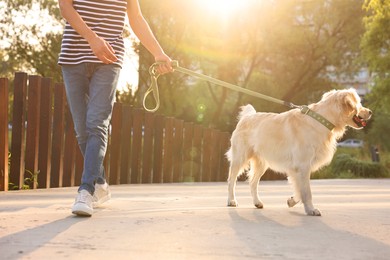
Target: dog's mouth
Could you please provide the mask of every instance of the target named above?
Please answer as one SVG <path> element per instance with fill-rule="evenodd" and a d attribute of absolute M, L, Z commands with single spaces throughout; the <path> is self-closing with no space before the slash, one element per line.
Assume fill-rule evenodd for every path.
<path fill-rule="evenodd" d="M 362 128 L 366 126 L 367 124 L 367 120 L 366 120 L 361 117 L 357 115 L 354 115 L 353 118 L 352 118 L 355 123 L 358 127 L 362 127 Z"/>

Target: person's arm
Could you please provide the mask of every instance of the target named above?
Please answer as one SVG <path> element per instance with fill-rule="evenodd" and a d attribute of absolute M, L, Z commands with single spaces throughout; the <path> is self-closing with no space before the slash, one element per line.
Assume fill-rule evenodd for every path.
<path fill-rule="evenodd" d="M 114 53 L 115 53 L 114 49 L 102 38 L 98 36 L 95 32 L 90 29 L 82 18 L 73 7 L 73 0 L 59 0 L 59 6 L 61 13 L 63 17 L 72 27 L 74 29 L 88 42 L 92 50 L 96 57 L 104 63 L 109 64 L 113 62 L 117 61 L 117 58 Z"/>
<path fill-rule="evenodd" d="M 129 20 L 130 25 L 133 31 L 140 41 L 145 47 L 154 57 L 156 61 L 164 62 L 164 64 L 160 65 L 157 72 L 162 73 L 172 72 L 171 59 L 165 53 L 156 39 L 147 22 L 143 16 L 140 8 L 138 0 L 127 0 L 128 4 L 127 8 L 127 12 Z"/>

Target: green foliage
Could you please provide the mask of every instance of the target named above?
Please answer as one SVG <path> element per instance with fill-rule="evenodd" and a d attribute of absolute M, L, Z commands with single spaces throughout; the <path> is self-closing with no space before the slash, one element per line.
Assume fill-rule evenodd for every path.
<path fill-rule="evenodd" d="M 371 93 L 367 97 L 367 105 L 374 111 L 374 121 L 372 126 L 369 131 L 369 139 L 374 143 L 380 145 L 383 149 L 390 150 L 390 141 L 388 137 L 390 121 L 390 58 L 390 1 L 374 0 L 366 0 L 364 6 L 369 15 L 364 19 L 364 23 L 366 31 L 362 38 L 361 45 L 363 56 L 373 74 L 374 80 L 374 86 Z"/>
<path fill-rule="evenodd" d="M 389 44 L 390 36 L 390 2 L 381 0 L 366 0 L 364 7 L 369 13 L 369 14 L 364 20 L 366 31 L 362 40 L 363 53 L 371 69 L 376 72 L 379 73 L 387 74 L 390 69 L 390 42 Z"/>
<path fill-rule="evenodd" d="M 23 185 L 20 187 L 17 185 L 13 183 L 9 182 L 9 190 L 17 190 L 19 189 L 24 190 L 33 189 L 34 187 L 38 187 L 38 177 L 39 171 L 35 172 L 34 173 L 28 170 L 25 170 L 25 172 L 28 176 L 24 178 Z"/>
<path fill-rule="evenodd" d="M 382 165 L 378 163 L 374 163 L 369 161 L 364 161 L 354 158 L 347 154 L 341 154 L 336 156 L 332 165 L 332 171 L 335 172 L 336 176 L 347 176 L 351 177 L 351 176 L 363 178 L 370 178 L 389 177 L 387 169 Z"/>
<path fill-rule="evenodd" d="M 327 166 L 321 169 L 312 175 L 312 179 L 342 178 L 386 178 L 390 177 L 390 168 L 387 162 L 382 163 L 373 162 L 365 155 L 361 149 L 345 148 L 347 149 L 342 149 L 336 153 L 330 165 Z"/>
<path fill-rule="evenodd" d="M 22 189 L 31 189 L 35 186 L 36 188 L 38 185 L 38 177 L 39 171 L 34 173 L 28 170 L 26 170 L 26 172 L 28 175 L 28 177 L 25 177 L 24 182 L 24 183 L 21 188 Z"/>
<path fill-rule="evenodd" d="M 24 179 L 23 184 L 21 187 L 13 183 L 9 182 L 8 185 L 8 189 L 11 190 L 16 190 L 23 189 L 21 190 L 31 189 L 35 187 L 38 187 L 38 175 L 40 172 L 41 171 L 34 172 L 34 173 L 29 170 L 25 170 L 25 174 L 29 175 Z M 11 158 L 11 154 L 9 151 L 8 156 L 8 175 L 10 174 Z"/>
<path fill-rule="evenodd" d="M 373 119 L 371 120 L 369 129 L 367 131 L 368 133 L 366 138 L 368 142 L 375 145 L 380 147 L 381 150 L 386 151 L 390 151 L 390 139 L 388 138 L 388 134 L 390 131 L 390 114 L 387 114 L 379 110 L 377 110 L 374 114 Z"/>

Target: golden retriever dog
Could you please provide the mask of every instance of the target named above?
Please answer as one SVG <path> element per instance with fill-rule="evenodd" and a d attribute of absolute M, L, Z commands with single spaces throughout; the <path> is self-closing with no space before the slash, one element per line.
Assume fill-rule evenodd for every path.
<path fill-rule="evenodd" d="M 235 189 L 237 177 L 250 164 L 249 183 L 254 205 L 258 208 L 263 208 L 263 204 L 258 195 L 258 186 L 260 179 L 268 168 L 278 172 L 287 174 L 294 187 L 294 195 L 287 200 L 288 207 L 292 207 L 302 201 L 307 215 L 320 216 L 321 212 L 313 206 L 310 184 L 310 177 L 311 173 L 330 163 L 336 150 L 337 140 L 342 137 L 348 127 L 359 129 L 363 128 L 372 114 L 370 110 L 362 106 L 360 98 L 354 89 L 347 90 L 333 90 L 324 94 L 319 102 L 309 105 L 306 109 L 296 108 L 283 113 L 268 113 L 256 112 L 253 106 L 247 105 L 242 107 L 238 119 L 238 123 L 231 137 L 231 147 L 226 154 L 230 164 L 228 183 L 228 206 L 238 206 L 235 194 Z M 320 122 L 325 119 L 330 123 L 329 127 Z M 321 119 L 316 119 L 307 112 L 316 114 Z"/>

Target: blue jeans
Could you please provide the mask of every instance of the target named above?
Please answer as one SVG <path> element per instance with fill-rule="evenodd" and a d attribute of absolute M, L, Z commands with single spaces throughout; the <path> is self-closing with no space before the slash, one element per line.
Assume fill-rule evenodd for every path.
<path fill-rule="evenodd" d="M 83 63 L 76 65 L 62 65 L 62 70 L 65 86 L 68 103 L 72 116 L 76 133 L 76 137 L 82 154 L 84 158 L 84 166 L 79 191 L 84 189 L 93 194 L 95 190 L 95 183 L 103 184 L 105 181 L 103 162 L 107 148 L 109 123 L 111 118 L 113 106 L 115 99 L 115 93 L 119 75 L 121 69 L 118 65 L 93 63 Z"/>

